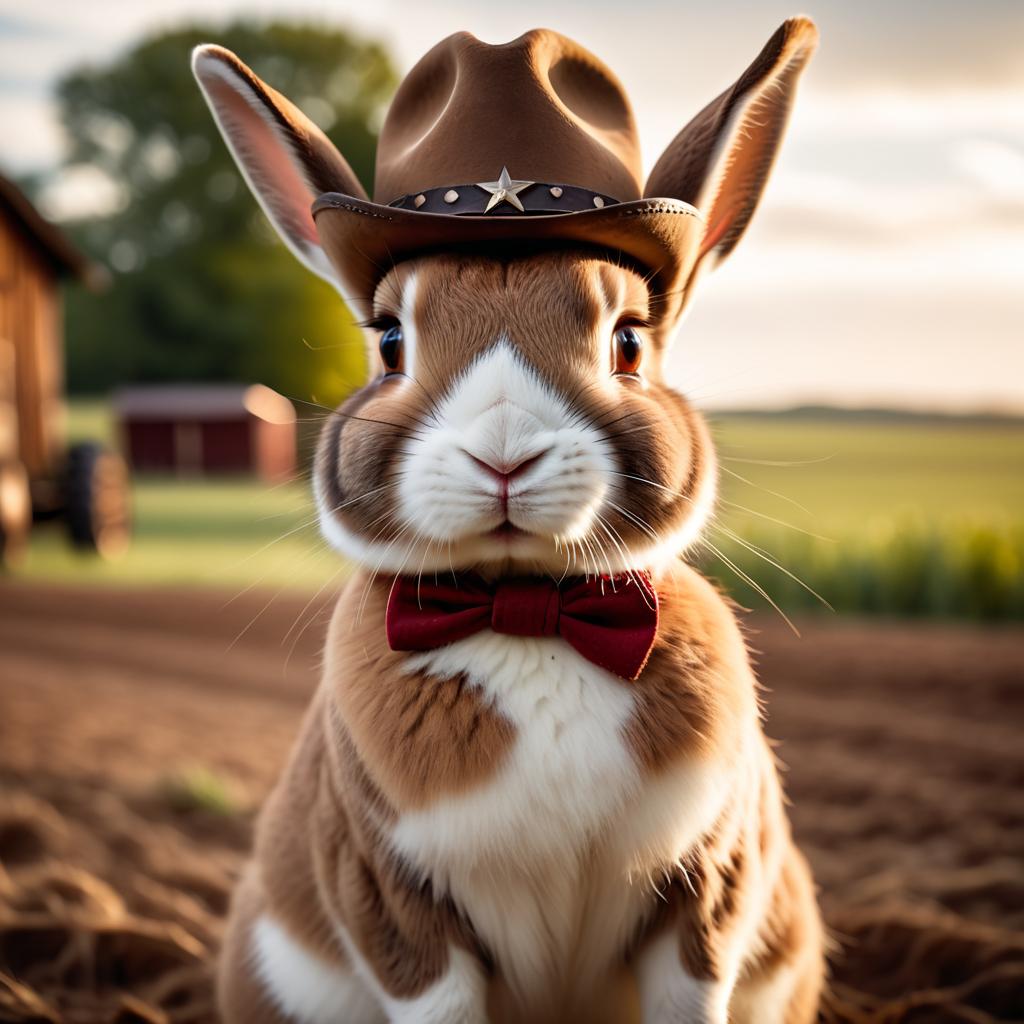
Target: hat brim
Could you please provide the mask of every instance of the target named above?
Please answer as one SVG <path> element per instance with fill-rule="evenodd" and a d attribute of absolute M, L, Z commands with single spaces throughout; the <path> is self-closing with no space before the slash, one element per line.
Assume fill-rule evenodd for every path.
<path fill-rule="evenodd" d="M 314 202 L 312 212 L 324 251 L 344 282 L 350 297 L 364 315 L 372 314 L 372 297 L 376 286 L 391 267 L 404 260 L 432 252 L 465 250 L 502 254 L 531 248 L 580 247 L 597 249 L 627 259 L 652 278 L 657 311 L 670 316 L 681 303 L 681 290 L 695 261 L 704 231 L 704 221 L 695 206 L 673 199 L 642 199 L 583 211 L 546 215 L 508 216 L 462 216 L 420 212 L 381 205 L 339 193 L 325 193 Z"/>

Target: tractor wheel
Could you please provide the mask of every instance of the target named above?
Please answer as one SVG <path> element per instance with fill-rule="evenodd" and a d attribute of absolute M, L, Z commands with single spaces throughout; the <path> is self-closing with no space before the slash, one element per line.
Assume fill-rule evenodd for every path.
<path fill-rule="evenodd" d="M 16 566 L 22 559 L 26 550 L 32 519 L 31 498 L 25 468 L 18 462 L 0 462 L 0 570 Z"/>
<path fill-rule="evenodd" d="M 66 477 L 65 512 L 71 540 L 76 547 L 94 551 L 104 558 L 115 558 L 125 551 L 129 543 L 131 528 L 131 511 L 127 469 L 123 459 L 117 454 L 96 443 L 86 442 L 73 445 L 68 453 Z"/>

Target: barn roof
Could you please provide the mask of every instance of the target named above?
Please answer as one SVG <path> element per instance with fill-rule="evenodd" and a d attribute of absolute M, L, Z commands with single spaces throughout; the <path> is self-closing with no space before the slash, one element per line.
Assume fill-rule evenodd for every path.
<path fill-rule="evenodd" d="M 31 240 L 58 272 L 76 277 L 91 288 L 98 289 L 107 282 L 107 273 L 105 269 L 88 258 L 72 243 L 62 231 L 43 217 L 18 187 L 8 179 L 0 174 L 0 208 L 10 216 L 23 233 Z"/>
<path fill-rule="evenodd" d="M 264 385 L 207 385 L 192 384 L 163 386 L 140 386 L 121 389 L 113 397 L 114 409 L 121 419 L 133 421 L 157 420 L 186 421 L 222 419 L 251 415 L 270 423 L 290 423 L 295 421 L 294 407 L 288 399 Z"/>

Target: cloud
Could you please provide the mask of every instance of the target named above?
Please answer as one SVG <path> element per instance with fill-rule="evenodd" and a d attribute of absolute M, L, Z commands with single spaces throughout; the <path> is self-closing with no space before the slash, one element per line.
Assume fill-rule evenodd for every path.
<path fill-rule="evenodd" d="M 954 153 L 954 163 L 989 194 L 1013 204 L 1024 206 L 1024 150 L 1008 144 L 983 138 L 968 138 L 958 145 Z M 1024 110 L 1024 97 L 1022 97 L 1020 110 Z"/>
<path fill-rule="evenodd" d="M 893 186 L 878 191 L 850 182 L 850 188 L 816 193 L 809 188 L 805 195 L 782 198 L 769 195 L 756 218 L 757 235 L 780 247 L 802 246 L 905 250 L 918 245 L 939 246 L 968 246 L 979 237 L 1001 249 L 1016 239 L 1024 246 L 1024 199 L 1003 194 L 996 190 L 950 185 Z"/>
<path fill-rule="evenodd" d="M 920 408 L 1024 410 L 1024 346 L 1020 345 L 1018 326 L 1024 316 L 1024 304 L 1018 294 L 1002 288 L 936 288 L 927 282 L 891 288 L 876 287 L 854 279 L 806 290 L 779 288 L 751 293 L 727 276 L 728 264 L 695 301 L 695 309 L 681 329 L 669 358 L 668 378 L 703 407 L 776 406 L 823 401 L 854 405 L 878 403 Z"/>
<path fill-rule="evenodd" d="M 5 128 L 0 139 L 0 168 L 17 173 L 23 173 L 53 164 L 63 149 L 63 133 L 58 121 L 55 102 L 48 95 L 41 94 L 1 91 L 0 96 L 0 123 Z"/>
<path fill-rule="evenodd" d="M 55 221 L 72 221 L 77 219 L 106 214 L 123 208 L 127 200 L 126 192 L 100 170 L 92 166 L 79 164 L 65 169 L 42 188 L 39 198 L 39 206 L 44 215 Z"/>

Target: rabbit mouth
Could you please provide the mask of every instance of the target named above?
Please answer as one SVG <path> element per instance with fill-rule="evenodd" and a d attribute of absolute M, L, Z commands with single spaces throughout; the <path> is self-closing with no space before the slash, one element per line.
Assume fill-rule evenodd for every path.
<path fill-rule="evenodd" d="M 485 534 L 486 537 L 502 540 L 511 540 L 532 536 L 529 532 L 514 524 L 510 520 L 506 520 Z"/>

